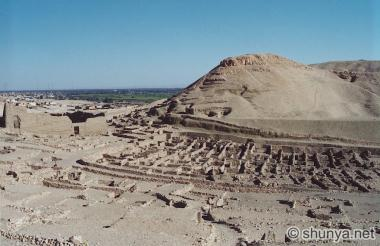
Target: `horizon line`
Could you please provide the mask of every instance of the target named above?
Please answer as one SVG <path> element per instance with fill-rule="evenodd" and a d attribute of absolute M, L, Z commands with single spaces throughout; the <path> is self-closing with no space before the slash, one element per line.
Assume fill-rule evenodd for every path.
<path fill-rule="evenodd" d="M 17 89 L 11 90 L 13 89 L 7 90 L 0 90 L 1 94 L 3 92 L 31 92 L 35 91 L 36 92 L 41 91 L 45 92 L 52 91 L 72 91 L 79 90 L 77 91 L 84 90 L 153 90 L 172 89 L 182 89 L 186 87 L 132 87 L 130 88 L 85 88 L 65 89 Z"/>

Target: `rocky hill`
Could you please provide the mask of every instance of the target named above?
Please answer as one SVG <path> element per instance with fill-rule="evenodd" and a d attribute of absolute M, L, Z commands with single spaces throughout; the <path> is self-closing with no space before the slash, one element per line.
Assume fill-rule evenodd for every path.
<path fill-rule="evenodd" d="M 339 78 L 343 79 L 368 90 L 380 96 L 380 61 L 375 61 L 360 60 L 356 61 L 336 61 L 309 65 L 316 68 L 328 70 L 336 74 Z"/>
<path fill-rule="evenodd" d="M 273 119 L 332 120 L 377 119 L 380 115 L 380 104 L 378 80 L 374 78 L 375 83 L 365 80 L 371 76 L 376 76 L 376 72 L 371 74 L 367 71 L 378 71 L 378 64 L 369 64 L 365 69 L 350 63 L 349 68 L 359 76 L 353 83 L 349 83 L 337 76 L 337 71 L 341 71 L 341 67 L 333 63 L 314 65 L 310 66 L 298 63 L 277 55 L 269 54 L 255 54 L 227 58 L 221 61 L 219 65 L 178 94 L 167 101 L 166 106 L 166 112 L 191 115 L 229 120 L 264 119 Z M 330 68 L 336 72 L 330 72 Z"/>

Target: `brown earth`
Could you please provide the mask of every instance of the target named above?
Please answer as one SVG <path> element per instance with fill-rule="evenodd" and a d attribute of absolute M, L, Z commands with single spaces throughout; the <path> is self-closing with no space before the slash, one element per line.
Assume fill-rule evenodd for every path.
<path fill-rule="evenodd" d="M 310 65 L 310 66 L 321 69 L 328 70 L 336 74 L 340 78 L 350 82 L 374 93 L 380 96 L 380 61 L 375 61 L 360 60 L 356 61 L 334 61 L 323 63 Z"/>
<path fill-rule="evenodd" d="M 169 101 L 171 112 L 178 113 L 186 112 L 200 116 L 218 117 L 226 120 L 231 119 L 261 119 L 265 118 L 278 119 L 349 119 L 372 119 L 380 117 L 380 96 L 364 88 L 340 79 L 332 72 L 301 64 L 276 55 L 268 54 L 261 55 L 245 55 L 223 59 L 220 64 Z"/>
<path fill-rule="evenodd" d="M 337 72 L 318 68 L 318 65 L 309 66 L 292 61 L 286 58 L 271 54 L 261 54 L 259 55 L 248 55 L 226 58 L 218 66 L 186 88 L 180 93 L 161 104 L 154 106 L 151 111 L 151 115 L 165 115 L 164 120 L 188 126 L 191 118 L 192 126 L 208 129 L 214 129 L 231 132 L 229 128 L 236 127 L 245 132 L 250 128 L 249 133 L 259 129 L 263 131 L 269 131 L 275 135 L 286 135 L 322 138 L 329 137 L 372 142 L 379 142 L 378 130 L 380 126 L 380 97 L 378 93 L 379 88 L 377 76 L 378 72 L 378 62 L 368 62 L 355 66 L 350 63 L 342 63 L 341 67 L 347 66 L 350 71 L 357 71 L 358 77 L 356 81 L 351 83 L 337 76 Z M 321 68 L 326 68 L 321 64 Z M 175 120 L 180 118 L 185 120 Z"/>

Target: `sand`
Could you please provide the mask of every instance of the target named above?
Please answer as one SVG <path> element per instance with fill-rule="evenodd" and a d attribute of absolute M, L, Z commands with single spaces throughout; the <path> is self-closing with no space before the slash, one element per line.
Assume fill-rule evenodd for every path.
<path fill-rule="evenodd" d="M 330 229 L 373 229 L 376 240 L 344 241 L 338 245 L 380 245 L 380 205 L 379 201 L 380 183 L 379 95 L 364 77 L 352 82 L 356 66 L 348 64 L 353 73 L 349 74 L 330 71 L 331 66 L 307 66 L 276 55 L 267 54 L 239 56 L 225 59 L 214 69 L 174 97 L 147 105 L 121 107 L 104 111 L 107 119 L 107 134 L 86 136 L 57 134 L 58 130 L 36 135 L 26 131 L 11 131 L 7 128 L 0 128 L 0 245 L 271 245 L 304 245 L 309 242 L 299 239 L 291 240 L 286 233 L 288 227 Z M 333 245 L 331 240 L 315 240 L 312 245 Z M 357 66 L 372 69 L 373 65 L 363 65 Z M 360 73 L 370 74 L 359 69 Z"/>
<path fill-rule="evenodd" d="M 178 113 L 189 112 L 198 116 L 208 116 L 225 120 L 232 119 L 259 119 L 263 118 L 315 120 L 340 119 L 348 120 L 357 119 L 377 119 L 380 115 L 380 96 L 354 83 L 349 83 L 339 78 L 332 72 L 301 64 L 276 55 L 268 54 L 262 55 L 247 55 L 229 58 L 225 59 L 211 71 L 191 85 L 178 95 L 171 99 L 172 107 L 171 112 Z"/>
<path fill-rule="evenodd" d="M 315 64 L 310 65 L 310 66 L 330 71 L 336 74 L 338 78 L 339 78 L 368 90 L 380 96 L 380 61 L 356 60 L 358 61 L 338 61 Z"/>
<path fill-rule="evenodd" d="M 147 115 L 148 107 L 126 109 L 128 113 L 115 116 L 109 126 L 110 136 L 77 136 L 11 135 L 5 130 L 0 130 L 0 245 L 9 245 L 176 245 L 284 245 L 287 228 L 291 226 L 329 228 L 379 228 L 379 212 L 378 193 L 380 189 L 379 176 L 380 147 L 322 142 L 257 138 L 250 136 L 224 136 L 194 129 L 153 123 Z M 379 242 L 378 241 L 361 241 L 360 245 L 374 245 Z M 338 206 L 342 210 L 338 213 L 331 212 Z M 354 240 L 341 245 L 356 245 Z M 304 245 L 299 241 L 294 241 L 291 245 Z M 315 152 L 318 157 L 318 165 L 313 156 Z M 322 240 L 315 245 L 327 245 Z M 321 217 L 309 217 L 314 213 Z"/>

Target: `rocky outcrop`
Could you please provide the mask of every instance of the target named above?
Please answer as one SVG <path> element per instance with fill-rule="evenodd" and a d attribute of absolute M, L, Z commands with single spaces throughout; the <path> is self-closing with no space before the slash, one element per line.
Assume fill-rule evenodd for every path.
<path fill-rule="evenodd" d="M 262 66 L 274 64 L 284 64 L 293 66 L 298 67 L 307 67 L 303 65 L 287 59 L 283 57 L 277 55 L 271 54 L 252 54 L 254 55 L 246 54 L 248 55 L 244 55 L 233 57 L 229 57 L 221 61 L 220 64 L 221 67 L 242 66 L 254 65 L 257 66 Z"/>

